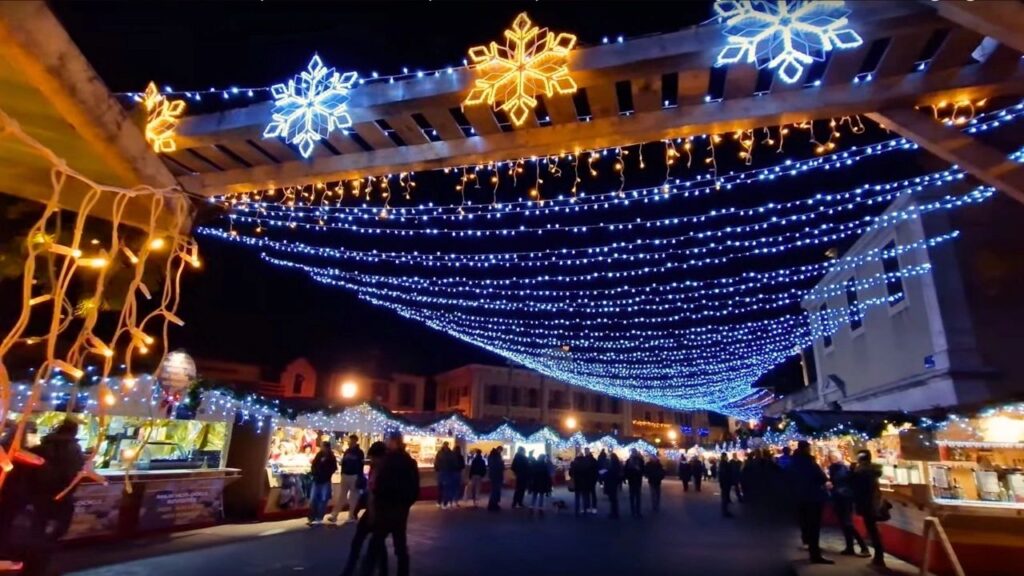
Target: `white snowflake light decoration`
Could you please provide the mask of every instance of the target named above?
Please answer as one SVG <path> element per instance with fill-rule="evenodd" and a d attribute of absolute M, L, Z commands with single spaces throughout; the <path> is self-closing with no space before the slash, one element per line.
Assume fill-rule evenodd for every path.
<path fill-rule="evenodd" d="M 348 93 L 357 78 L 357 72 L 337 73 L 334 68 L 326 68 L 319 57 L 315 54 L 306 69 L 285 84 L 276 84 L 270 89 L 275 101 L 271 121 L 263 133 L 264 138 L 281 137 L 287 142 L 296 145 L 304 158 L 309 158 L 317 141 L 326 138 L 335 127 L 341 129 L 351 126 L 352 122 L 347 112 Z"/>
<path fill-rule="evenodd" d="M 826 53 L 836 48 L 847 49 L 862 45 L 863 39 L 852 29 L 847 28 L 849 11 L 842 0 L 719 0 L 714 6 L 716 13 L 725 23 L 724 33 L 729 43 L 718 55 L 716 65 L 735 63 L 742 59 L 759 67 L 778 68 L 778 75 L 788 83 L 794 83 L 800 78 L 806 65 L 823 60 Z"/>

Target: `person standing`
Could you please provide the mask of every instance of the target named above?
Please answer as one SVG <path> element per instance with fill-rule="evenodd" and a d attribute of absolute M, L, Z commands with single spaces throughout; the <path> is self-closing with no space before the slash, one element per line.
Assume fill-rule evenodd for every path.
<path fill-rule="evenodd" d="M 828 480 L 824 472 L 811 455 L 809 442 L 799 441 L 797 451 L 793 454 L 789 467 L 789 472 L 796 499 L 802 538 L 809 550 L 810 560 L 812 564 L 834 564 L 834 562 L 822 556 L 820 546 L 820 536 L 823 507 L 827 497 L 827 488 Z"/>
<path fill-rule="evenodd" d="M 720 488 L 721 504 L 721 510 L 723 517 L 732 518 L 733 516 L 729 508 L 731 501 L 731 494 L 734 481 L 728 459 L 728 455 L 723 452 L 717 464 L 717 475 Z M 712 472 L 712 476 L 716 476 L 716 463 L 712 462 L 711 466 Z"/>
<path fill-rule="evenodd" d="M 599 477 L 603 477 L 603 473 L 608 469 L 609 465 L 609 458 L 607 453 L 605 449 L 602 449 L 597 458 L 598 471 Z"/>
<path fill-rule="evenodd" d="M 644 465 L 643 458 L 636 449 L 633 449 L 624 467 L 624 474 L 628 487 L 630 510 L 631 516 L 635 518 L 642 518 L 641 507 L 641 495 Z"/>
<path fill-rule="evenodd" d="M 712 481 L 718 478 L 718 461 L 712 460 L 709 467 L 709 476 Z"/>
<path fill-rule="evenodd" d="M 575 507 L 575 516 L 581 516 L 581 511 L 585 514 L 590 512 L 590 493 L 587 483 L 586 477 L 588 464 L 582 452 L 578 452 L 576 456 L 571 463 L 569 469 L 569 476 L 573 484 L 572 488 L 574 493 Z"/>
<path fill-rule="evenodd" d="M 680 457 L 677 470 L 678 476 L 682 483 L 684 488 L 684 492 L 688 492 L 689 488 L 689 484 L 693 475 L 691 463 L 686 459 L 685 455 Z"/>
<path fill-rule="evenodd" d="M 863 519 L 867 533 L 874 549 L 872 564 L 879 567 L 885 567 L 884 558 L 885 554 L 883 544 L 878 527 L 882 505 L 882 499 L 879 484 L 881 470 L 872 463 L 870 451 L 862 450 L 857 454 L 857 464 L 851 475 L 851 484 L 856 511 Z"/>
<path fill-rule="evenodd" d="M 544 515 L 544 497 L 550 495 L 553 487 L 553 478 L 554 469 L 546 454 L 540 453 L 534 462 L 530 474 L 531 514 L 536 513 L 542 516 Z"/>
<path fill-rule="evenodd" d="M 371 576 L 375 568 L 386 559 L 386 551 L 385 542 L 388 535 L 392 536 L 394 551 L 397 562 L 397 576 L 410 576 L 410 561 L 406 535 L 409 510 L 419 496 L 420 483 L 418 467 L 414 459 L 406 452 L 401 432 L 395 431 L 390 433 L 386 452 L 381 461 L 380 467 L 375 479 L 371 497 L 372 506 L 369 510 L 371 514 L 372 533 L 367 558 L 363 565 L 362 576 Z"/>
<path fill-rule="evenodd" d="M 665 475 L 665 470 L 659 458 L 656 455 L 649 458 L 645 465 L 644 474 L 647 478 L 651 497 L 652 511 L 656 513 L 660 510 L 661 483 Z"/>
<path fill-rule="evenodd" d="M 490 493 L 487 510 L 493 512 L 500 511 L 500 502 L 502 487 L 504 480 L 504 473 L 505 467 L 502 455 L 503 448 L 500 445 L 491 450 L 488 457 L 487 467 L 490 484 Z"/>
<path fill-rule="evenodd" d="M 332 477 L 338 469 L 338 463 L 328 440 L 321 443 L 321 449 L 314 457 L 311 464 L 312 485 L 310 497 L 310 508 L 308 525 L 319 525 L 323 523 L 327 505 L 331 500 L 331 489 Z M 350 510 L 350 514 L 354 514 L 354 505 Z"/>
<path fill-rule="evenodd" d="M 586 489 L 589 490 L 591 507 L 588 512 L 596 515 L 598 512 L 597 486 L 599 475 L 599 468 L 598 461 L 593 455 L 589 447 L 583 449 L 586 463 Z"/>
<path fill-rule="evenodd" d="M 348 521 L 353 521 L 357 518 L 355 512 L 360 496 L 359 486 L 362 480 L 365 456 L 358 443 L 358 436 L 353 434 L 348 437 L 349 444 L 342 456 L 341 463 L 342 484 L 338 493 L 333 500 L 332 511 L 328 518 L 329 522 L 336 522 L 343 509 L 343 505 L 347 502 L 348 512 Z"/>
<path fill-rule="evenodd" d="M 728 462 L 733 481 L 733 488 L 735 491 L 737 500 L 740 504 L 744 502 L 744 494 L 741 487 L 742 483 L 742 477 L 743 463 L 738 458 L 737 453 L 734 452 L 730 461 Z"/>
<path fill-rule="evenodd" d="M 777 462 L 778 466 L 783 470 L 787 470 L 789 467 L 792 459 L 790 446 L 787 446 L 782 449 L 782 453 Z"/>
<path fill-rule="evenodd" d="M 843 532 L 845 540 L 845 548 L 839 553 L 843 555 L 855 555 L 854 542 L 858 544 L 862 555 L 867 556 L 868 552 L 866 543 L 856 529 L 853 523 L 853 512 L 854 506 L 853 489 L 851 485 L 851 472 L 838 451 L 831 451 L 830 456 L 830 464 L 828 470 L 829 480 L 832 484 L 831 499 L 835 514 Z"/>
<path fill-rule="evenodd" d="M 701 492 L 701 487 L 706 471 L 703 462 L 695 455 L 690 462 L 690 467 L 694 483 L 695 492 Z"/>
<path fill-rule="evenodd" d="M 434 466 L 437 484 L 437 507 L 444 509 L 448 507 L 450 503 L 449 499 L 451 492 L 450 486 L 451 472 L 454 467 L 451 448 L 446 440 L 435 455 Z"/>
<path fill-rule="evenodd" d="M 449 500 L 452 506 L 460 507 L 460 499 L 463 489 L 463 477 L 466 466 L 466 459 L 460 446 L 456 444 L 452 452 L 452 460 L 454 467 L 451 475 L 450 484 L 451 493 Z"/>
<path fill-rule="evenodd" d="M 478 506 L 477 502 L 481 487 L 482 482 L 487 473 L 487 466 L 480 449 L 475 449 L 469 468 L 469 482 L 467 486 L 467 499 L 471 498 L 474 509 Z"/>
<path fill-rule="evenodd" d="M 524 507 L 524 496 L 528 487 L 531 465 L 524 448 L 521 445 L 517 450 L 511 464 L 511 469 L 514 475 L 515 481 L 515 485 L 512 502 L 512 508 L 520 508 Z"/>
<path fill-rule="evenodd" d="M 373 443 L 366 452 L 370 470 L 367 482 L 367 489 L 363 491 L 357 504 L 356 512 L 358 519 L 350 547 L 349 555 L 341 576 L 353 576 L 362 552 L 362 548 L 365 541 L 372 533 L 371 514 L 367 512 L 358 517 L 358 511 L 368 510 L 372 504 L 371 496 L 375 481 L 376 475 L 387 449 L 383 442 L 378 441 Z M 380 572 L 387 573 L 387 562 L 386 555 L 380 559 Z"/>
<path fill-rule="evenodd" d="M 613 452 L 608 459 L 607 467 L 602 475 L 604 492 L 608 496 L 610 508 L 609 518 L 614 519 L 619 519 L 619 512 L 618 497 L 622 482 L 622 465 L 617 455 Z"/>

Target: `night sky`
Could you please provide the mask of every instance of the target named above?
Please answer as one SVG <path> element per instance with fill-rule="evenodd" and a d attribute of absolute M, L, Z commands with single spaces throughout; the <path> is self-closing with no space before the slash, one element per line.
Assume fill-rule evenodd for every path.
<path fill-rule="evenodd" d="M 460 64 L 469 47 L 496 39 L 520 11 L 527 10 L 537 24 L 578 34 L 580 46 L 599 44 L 603 38 L 630 37 L 672 31 L 706 21 L 711 13 L 710 2 L 673 3 L 521 2 L 247 2 L 110 2 L 54 1 L 54 10 L 78 45 L 112 91 L 139 91 L 151 80 L 182 90 L 231 86 L 265 86 L 286 79 L 306 65 L 316 51 L 329 65 L 369 76 L 370 72 L 399 73 L 402 67 L 427 70 Z M 262 262 L 254 251 L 200 237 L 205 266 L 199 273 L 187 273 L 181 315 L 189 324 L 172 335 L 173 347 L 183 347 L 198 357 L 281 365 L 298 356 L 306 356 L 323 369 L 347 368 L 384 373 L 393 369 L 432 374 L 471 362 L 504 363 L 502 358 L 361 301 L 351 293 L 317 284 L 303 274 L 274 269 Z M 766 376 L 768 384 L 799 384 L 799 366 L 791 361 Z M 795 159 L 814 155 L 806 146 L 794 143 L 786 152 Z M 450 184 L 443 184 L 431 199 L 452 204 Z M 836 184 L 812 177 L 803 184 L 811 189 Z M 764 155 L 754 167 L 778 163 L 778 156 Z M 441 176 L 426 174 L 421 181 L 421 191 Z M 723 159 L 722 168 L 747 169 L 738 162 Z M 847 190 L 858 182 L 843 181 L 838 189 Z M 630 186 L 651 184 L 631 179 Z"/>

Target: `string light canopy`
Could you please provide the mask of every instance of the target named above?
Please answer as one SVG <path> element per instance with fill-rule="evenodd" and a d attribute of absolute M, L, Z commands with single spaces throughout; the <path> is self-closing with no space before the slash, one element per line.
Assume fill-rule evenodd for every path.
<path fill-rule="evenodd" d="M 787 83 L 795 83 L 802 77 L 805 67 L 816 61 L 823 61 L 826 53 L 836 48 L 848 49 L 860 46 L 863 40 L 855 31 L 847 27 L 849 11 L 842 0 L 718 0 L 714 5 L 715 12 L 726 26 L 723 31 L 729 44 L 718 53 L 717 65 L 729 64 L 742 61 L 777 70 L 779 77 Z"/>
<path fill-rule="evenodd" d="M 144 130 L 145 139 L 157 153 L 166 153 L 175 151 L 177 147 L 175 137 L 177 127 L 184 112 L 186 105 L 184 100 L 170 100 L 161 93 L 154 82 L 150 82 L 142 98 L 142 103 L 147 113 L 147 118 Z"/>
<path fill-rule="evenodd" d="M 477 67 L 479 76 L 463 104 L 471 106 L 485 104 L 507 113 L 514 126 L 521 126 L 537 104 L 537 95 L 543 94 L 549 97 L 556 93 L 562 95 L 576 93 L 577 86 L 568 70 L 568 55 L 576 43 L 576 36 L 568 33 L 554 33 L 533 24 L 525 12 L 518 15 L 509 29 L 504 32 L 505 43 L 503 47 L 496 42 L 471 48 L 468 57 Z"/>
<path fill-rule="evenodd" d="M 297 146 L 302 157 L 309 158 L 317 142 L 328 137 L 333 130 L 349 128 L 353 124 L 347 111 L 348 93 L 357 79 L 356 72 L 339 73 L 333 68 L 326 67 L 318 55 L 314 55 L 306 69 L 284 84 L 277 84 L 271 87 L 274 104 L 271 121 L 263 132 L 264 138 L 280 137 L 290 144 Z"/>

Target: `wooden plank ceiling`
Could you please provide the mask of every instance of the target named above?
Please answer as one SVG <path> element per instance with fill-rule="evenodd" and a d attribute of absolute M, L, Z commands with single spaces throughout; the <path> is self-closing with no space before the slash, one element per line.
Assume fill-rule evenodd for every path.
<path fill-rule="evenodd" d="M 487 107 L 466 107 L 462 121 L 456 115 L 475 75 L 468 70 L 389 83 L 371 83 L 353 90 L 349 108 L 359 143 L 343 133 L 330 137 L 331 149 L 319 146 L 311 159 L 302 159 L 292 147 L 261 137 L 272 106 L 270 102 L 185 119 L 179 129 L 179 153 L 168 161 L 188 191 L 209 195 L 350 179 L 375 175 L 556 154 L 656 140 L 862 113 L 945 100 L 1024 92 L 1024 75 L 1016 48 L 1002 45 L 988 62 L 976 62 L 971 55 L 983 36 L 946 19 L 926 3 L 865 1 L 849 3 L 851 25 L 865 40 L 857 50 L 832 52 L 823 69 L 792 86 L 775 79 L 767 89 L 758 86 L 758 71 L 746 64 L 729 66 L 718 93 L 707 103 L 715 57 L 723 42 L 720 25 L 703 26 L 624 42 L 577 49 L 571 54 L 570 69 L 580 88 L 578 95 L 544 98 L 545 117 L 531 116 L 523 126 L 510 131 Z M 401 137 L 398 145 L 380 126 L 387 125 Z M 271 153 L 260 154 L 252 143 Z M 248 167 L 232 159 L 244 158 Z"/>

